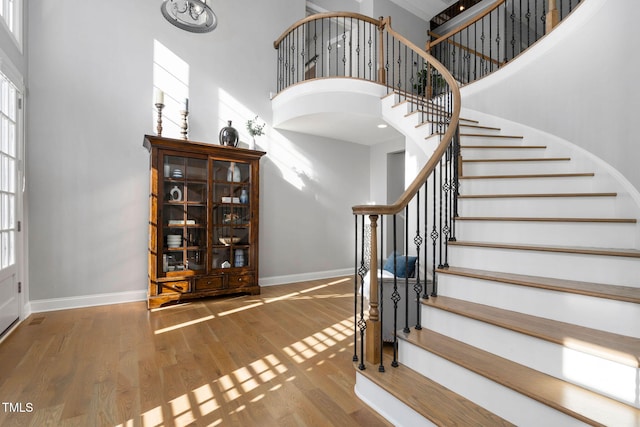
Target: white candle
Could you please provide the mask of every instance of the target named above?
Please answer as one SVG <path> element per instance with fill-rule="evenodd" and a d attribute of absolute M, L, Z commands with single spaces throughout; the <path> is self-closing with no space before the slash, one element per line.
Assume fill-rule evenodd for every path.
<path fill-rule="evenodd" d="M 155 93 L 155 103 L 158 104 L 164 104 L 164 92 L 161 90 L 156 88 Z"/>
<path fill-rule="evenodd" d="M 189 99 L 187 98 L 185 98 L 184 106 L 184 110 L 188 112 L 189 110 Z"/>

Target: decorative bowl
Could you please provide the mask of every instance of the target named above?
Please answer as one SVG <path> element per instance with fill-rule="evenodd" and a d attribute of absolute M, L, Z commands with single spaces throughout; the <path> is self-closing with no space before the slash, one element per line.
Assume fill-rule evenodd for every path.
<path fill-rule="evenodd" d="M 240 241 L 240 237 L 220 237 L 219 240 L 221 243 L 228 246 L 229 245 L 237 243 Z"/>

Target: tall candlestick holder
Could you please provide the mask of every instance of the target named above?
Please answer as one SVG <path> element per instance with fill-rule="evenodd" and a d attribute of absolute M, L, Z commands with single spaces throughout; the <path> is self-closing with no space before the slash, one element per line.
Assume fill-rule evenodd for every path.
<path fill-rule="evenodd" d="M 157 136 L 162 136 L 162 128 L 163 130 L 162 123 L 162 109 L 166 106 L 162 103 L 155 103 L 155 106 L 157 110 L 157 125 L 156 130 L 157 132 Z"/>
<path fill-rule="evenodd" d="M 188 124 L 187 117 L 189 112 L 186 110 L 181 110 L 180 112 L 182 119 L 181 130 L 181 134 L 183 139 L 186 140 L 188 139 Z"/>

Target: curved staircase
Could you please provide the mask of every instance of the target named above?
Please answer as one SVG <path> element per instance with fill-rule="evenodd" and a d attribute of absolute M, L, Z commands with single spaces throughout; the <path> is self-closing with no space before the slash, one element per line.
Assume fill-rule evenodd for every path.
<path fill-rule="evenodd" d="M 569 144 L 536 131 L 505 121 L 503 131 L 500 120 L 471 111 L 463 111 L 460 123 L 461 150 L 459 215 L 456 219 L 456 241 L 449 242 L 449 268 L 437 268 L 438 295 L 422 301 L 422 329 L 399 334 L 399 366 L 380 373 L 375 366 L 357 372 L 356 393 L 395 425 L 479 425 L 560 426 L 581 425 L 640 426 L 640 208 L 635 194 L 602 164 Z M 432 149 L 423 123 L 416 123 L 406 103 L 397 105 L 392 95 L 383 99 L 382 113 L 386 120 L 407 137 L 407 147 L 421 147 L 427 157 Z"/>

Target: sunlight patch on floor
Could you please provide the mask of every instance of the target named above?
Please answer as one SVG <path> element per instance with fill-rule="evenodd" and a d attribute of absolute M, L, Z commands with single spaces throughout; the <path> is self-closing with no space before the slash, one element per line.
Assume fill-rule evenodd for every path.
<path fill-rule="evenodd" d="M 220 317 L 248 310 L 267 304 L 297 298 L 307 293 L 313 292 L 327 287 L 337 285 L 351 280 L 353 279 L 347 277 L 347 278 L 338 279 L 325 284 L 320 285 L 299 291 L 294 292 L 284 295 L 278 297 L 266 298 L 264 300 L 233 309 L 217 313 Z M 319 299 L 338 296 L 345 296 L 345 294 L 334 294 L 329 296 L 313 296 L 312 299 Z M 350 297 L 353 295 L 349 294 L 347 295 Z"/>
<path fill-rule="evenodd" d="M 350 338 L 353 327 L 353 322 L 348 320 L 344 320 L 337 323 L 283 348 L 283 351 L 297 363 L 301 364 L 336 345 L 340 342 Z M 333 355 L 329 355 L 324 358 L 331 358 Z"/>
<path fill-rule="evenodd" d="M 252 403 L 258 402 L 265 398 L 267 394 L 281 389 L 284 383 L 295 381 L 297 376 L 289 374 L 289 369 L 275 354 L 271 353 L 214 380 L 202 385 L 167 402 L 168 406 L 160 405 L 141 414 L 142 427 L 156 427 L 166 425 L 186 426 L 190 425 L 200 418 L 206 416 L 208 425 L 214 426 L 224 424 L 226 415 L 237 414 L 245 410 L 247 406 L 241 405 L 236 408 L 229 408 L 229 404 L 242 397 L 249 398 Z M 353 320 L 344 319 L 311 334 L 283 348 L 284 353 L 296 363 L 301 364 L 321 355 L 311 369 L 336 356 L 337 352 L 331 353 L 331 349 L 352 336 Z M 154 334 L 161 334 L 212 320 L 216 318 L 280 301 L 296 299 L 315 299 L 353 297 L 349 294 L 307 295 L 334 285 L 343 284 L 353 279 L 347 277 L 325 283 L 278 297 L 257 300 L 241 308 L 221 312 L 156 330 Z M 116 427 L 125 427 L 135 420 L 129 420 Z M 229 411 L 224 414 L 220 411 Z"/>
<path fill-rule="evenodd" d="M 190 320 L 192 321 L 185 322 L 168 327 L 156 330 L 154 333 L 156 335 L 171 331 L 182 328 L 188 326 L 204 322 L 210 320 L 214 319 L 214 315 L 210 315 L 198 319 Z"/>

